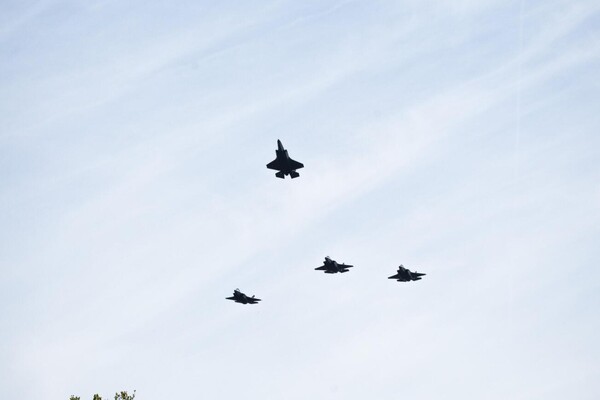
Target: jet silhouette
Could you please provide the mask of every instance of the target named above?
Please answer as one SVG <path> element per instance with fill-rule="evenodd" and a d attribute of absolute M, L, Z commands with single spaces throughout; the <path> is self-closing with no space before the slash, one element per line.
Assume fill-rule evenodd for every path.
<path fill-rule="evenodd" d="M 235 289 L 232 297 L 225 298 L 227 299 L 235 301 L 236 303 L 249 304 L 255 304 L 260 301 L 262 300 L 254 297 L 256 296 L 249 297 L 243 293 L 238 289 Z"/>
<path fill-rule="evenodd" d="M 392 276 L 388 277 L 388 279 L 395 279 L 400 282 L 404 282 L 420 280 L 422 279 L 421 277 L 425 275 L 424 273 L 412 272 L 406 268 L 401 265 L 400 264 L 397 274 Z"/>
<path fill-rule="evenodd" d="M 304 167 L 303 164 L 294 160 L 289 157 L 288 152 L 283 146 L 280 140 L 277 140 L 278 149 L 276 151 L 276 159 L 268 164 L 266 168 L 280 171 L 275 174 L 278 178 L 284 179 L 286 175 L 290 175 L 291 179 L 298 177 L 299 175 L 296 170 Z"/>
<path fill-rule="evenodd" d="M 348 272 L 348 268 L 352 268 L 352 265 L 347 265 L 342 263 L 338 263 L 334 260 L 327 256 L 324 261 L 324 264 L 320 267 L 314 269 L 317 270 L 321 270 L 328 274 L 341 273 Z"/>

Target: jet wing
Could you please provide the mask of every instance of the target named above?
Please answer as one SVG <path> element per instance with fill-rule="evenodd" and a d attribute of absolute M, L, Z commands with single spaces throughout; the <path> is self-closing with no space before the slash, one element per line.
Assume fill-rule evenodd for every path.
<path fill-rule="evenodd" d="M 288 164 L 291 170 L 296 170 L 304 167 L 305 166 L 301 163 L 294 160 L 290 158 L 288 161 Z"/>
<path fill-rule="evenodd" d="M 281 164 L 278 159 L 277 158 L 265 166 L 269 169 L 277 170 L 281 170 L 282 168 Z"/>

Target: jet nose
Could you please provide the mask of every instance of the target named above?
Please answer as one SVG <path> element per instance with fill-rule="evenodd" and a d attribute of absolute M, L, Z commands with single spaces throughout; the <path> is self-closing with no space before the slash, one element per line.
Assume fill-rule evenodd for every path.
<path fill-rule="evenodd" d="M 278 138 L 277 142 L 278 148 L 279 150 L 283 150 L 283 146 L 281 141 Z"/>

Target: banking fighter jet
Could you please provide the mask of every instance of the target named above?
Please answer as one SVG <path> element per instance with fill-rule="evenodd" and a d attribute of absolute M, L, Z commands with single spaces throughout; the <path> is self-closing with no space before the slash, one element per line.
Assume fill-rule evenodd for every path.
<path fill-rule="evenodd" d="M 409 270 L 401 265 L 398 268 L 398 270 L 397 274 L 392 276 L 388 277 L 388 279 L 395 279 L 400 282 L 404 282 L 420 280 L 422 279 L 421 277 L 427 274 L 422 273 L 414 272 L 413 272 Z"/>
<path fill-rule="evenodd" d="M 347 265 L 342 263 L 338 263 L 334 260 L 327 256 L 324 261 L 324 264 L 320 267 L 314 269 L 317 270 L 321 270 L 329 274 L 339 273 L 343 273 L 348 272 L 348 268 L 352 268 L 352 265 Z"/>
<path fill-rule="evenodd" d="M 250 297 L 241 292 L 239 289 L 235 289 L 232 297 L 225 298 L 227 299 L 235 301 L 236 303 L 249 304 L 255 304 L 260 301 L 262 300 L 254 297 L 256 296 L 254 296 Z"/>

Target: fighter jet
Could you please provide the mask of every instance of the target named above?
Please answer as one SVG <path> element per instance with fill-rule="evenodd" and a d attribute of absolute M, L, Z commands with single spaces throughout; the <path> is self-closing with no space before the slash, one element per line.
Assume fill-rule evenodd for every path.
<path fill-rule="evenodd" d="M 256 296 L 249 297 L 243 293 L 238 289 L 235 289 L 232 297 L 225 298 L 227 299 L 235 301 L 236 303 L 249 304 L 255 304 L 260 301 L 262 300 L 254 297 Z"/>
<path fill-rule="evenodd" d="M 413 272 L 402 266 L 401 264 L 398 269 L 398 271 L 396 275 L 388 277 L 388 279 L 395 279 L 399 282 L 404 282 L 420 280 L 422 279 L 421 276 L 427 275 L 423 273 Z"/>
<path fill-rule="evenodd" d="M 299 175 L 296 170 L 304 167 L 303 164 L 294 160 L 289 157 L 288 152 L 283 146 L 280 140 L 277 140 L 278 149 L 276 151 L 276 159 L 265 166 L 269 169 L 277 170 L 280 171 L 275 174 L 278 178 L 284 179 L 286 175 L 290 175 L 292 179 L 298 177 Z"/>
<path fill-rule="evenodd" d="M 334 260 L 327 256 L 324 261 L 324 264 L 320 267 L 314 269 L 317 270 L 321 270 L 329 274 L 339 273 L 343 273 L 348 272 L 348 268 L 352 268 L 352 265 L 347 265 L 342 263 L 338 263 Z"/>

